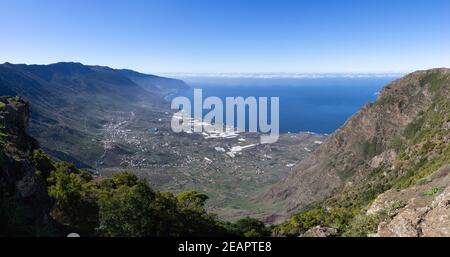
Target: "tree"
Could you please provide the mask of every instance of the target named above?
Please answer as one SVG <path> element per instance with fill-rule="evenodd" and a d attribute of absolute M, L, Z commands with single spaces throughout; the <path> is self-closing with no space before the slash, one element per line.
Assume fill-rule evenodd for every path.
<path fill-rule="evenodd" d="M 259 237 L 270 236 L 271 232 L 269 228 L 267 228 L 263 222 L 257 219 L 256 219 L 249 217 L 245 217 L 235 222 L 232 226 L 238 233 L 240 235 L 242 235 L 248 237 Z"/>
<path fill-rule="evenodd" d="M 205 205 L 206 202 L 209 198 L 206 194 L 195 191 L 186 191 L 188 192 L 183 192 L 179 193 L 177 197 L 177 201 L 184 207 L 191 208 L 203 209 Z"/>
<path fill-rule="evenodd" d="M 120 186 L 126 186 L 131 187 L 136 185 L 141 182 L 137 176 L 131 173 L 127 172 L 119 172 L 112 174 L 111 180 L 116 188 Z"/>
<path fill-rule="evenodd" d="M 88 235 L 141 237 L 156 236 L 224 236 L 232 234 L 225 227 L 225 223 L 219 221 L 216 215 L 207 213 L 204 207 L 208 198 L 205 194 L 194 191 L 181 193 L 176 197 L 171 193 L 153 191 L 146 181 L 130 173 L 124 172 L 115 173 L 109 178 L 101 178 L 93 180 L 89 173 L 77 169 L 72 165 L 65 163 L 55 164 L 55 169 L 50 175 L 48 182 L 48 190 L 50 195 L 57 200 L 52 216 L 61 223 Z M 257 228 L 255 233 L 260 233 Z"/>
<path fill-rule="evenodd" d="M 59 222 L 65 225 L 72 227 L 82 233 L 90 235 L 94 233 L 95 228 L 98 224 L 98 207 L 96 199 L 96 190 L 91 181 L 92 177 L 85 172 L 77 170 L 72 164 L 62 163 L 58 163 L 48 179 L 48 194 L 56 200 L 56 204 L 52 211 L 52 216 Z"/>
<path fill-rule="evenodd" d="M 135 180 L 131 174 L 119 174 L 110 179 L 113 181 L 122 181 L 118 184 L 115 184 L 116 188 L 110 189 L 102 188 L 99 199 L 100 210 L 99 214 L 100 220 L 99 226 L 97 230 L 100 235 L 107 236 L 128 236 L 133 237 L 156 236 L 175 236 L 179 235 L 179 223 L 178 219 L 179 215 L 175 199 L 155 192 L 149 187 L 146 181 L 139 179 Z M 135 183 L 128 183 L 131 181 L 136 181 Z"/>
<path fill-rule="evenodd" d="M 46 181 L 48 177 L 49 177 L 51 172 L 55 170 L 55 167 L 52 160 L 45 154 L 43 150 L 39 149 L 32 152 L 31 161 L 35 167 L 37 171 L 41 174 L 42 178 Z"/>

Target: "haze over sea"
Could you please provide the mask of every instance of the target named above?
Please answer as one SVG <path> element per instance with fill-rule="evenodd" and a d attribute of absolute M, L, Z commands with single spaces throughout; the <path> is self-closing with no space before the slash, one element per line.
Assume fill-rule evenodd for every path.
<path fill-rule="evenodd" d="M 385 85 L 401 76 L 400 74 L 385 74 L 375 75 L 371 74 L 361 75 L 295 75 L 271 75 L 267 74 L 249 75 L 226 75 L 222 74 L 202 75 L 179 74 L 175 76 L 184 80 L 192 87 L 188 90 L 179 92 L 177 96 L 185 96 L 193 100 L 193 88 L 203 88 L 203 99 L 209 96 L 215 96 L 221 98 L 225 104 L 225 97 L 269 97 L 278 96 L 280 101 L 280 133 L 307 131 L 318 133 L 331 133 L 343 124 L 350 116 L 356 112 L 366 103 L 375 101 L 378 93 Z"/>

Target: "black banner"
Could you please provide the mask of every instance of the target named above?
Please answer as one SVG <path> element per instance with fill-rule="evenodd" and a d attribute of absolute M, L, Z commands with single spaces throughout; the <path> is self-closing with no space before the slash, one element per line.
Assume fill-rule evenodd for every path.
<path fill-rule="evenodd" d="M 213 256 L 278 256 L 283 255 L 309 256 L 313 253 L 321 255 L 333 255 L 340 254 L 364 256 L 369 254 L 382 256 L 396 254 L 416 253 L 427 248 L 430 254 L 434 249 L 438 250 L 450 242 L 449 238 L 8 238 L 1 241 L 1 246 L 11 247 L 17 253 L 23 250 L 31 250 L 35 253 L 42 253 L 48 255 L 56 254 L 63 257 L 62 253 L 70 253 L 70 255 L 84 256 L 101 255 L 107 252 L 122 256 Z M 424 244 L 433 244 L 427 246 Z"/>

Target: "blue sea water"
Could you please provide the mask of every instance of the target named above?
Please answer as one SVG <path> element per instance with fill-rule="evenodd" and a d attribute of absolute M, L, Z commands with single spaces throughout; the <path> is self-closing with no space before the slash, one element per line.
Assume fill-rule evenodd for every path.
<path fill-rule="evenodd" d="M 202 88 L 204 99 L 209 96 L 215 96 L 225 100 L 225 97 L 270 97 L 275 96 L 279 97 L 280 107 L 280 133 L 307 131 L 319 133 L 331 133 L 343 124 L 350 116 L 356 112 L 366 103 L 376 101 L 377 93 L 386 85 L 398 77 L 392 76 L 386 77 L 347 77 L 325 78 L 218 78 L 207 77 L 183 78 L 192 88 L 185 91 L 179 92 L 177 96 L 185 96 L 193 100 L 193 88 Z"/>

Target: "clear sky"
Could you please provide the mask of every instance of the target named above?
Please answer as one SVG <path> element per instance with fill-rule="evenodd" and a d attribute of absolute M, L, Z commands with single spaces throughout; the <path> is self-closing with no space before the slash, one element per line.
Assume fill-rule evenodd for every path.
<path fill-rule="evenodd" d="M 25 63 L 50 63 L 62 61 L 76 61 L 88 64 L 97 64 L 120 68 L 130 68 L 145 72 L 159 73 L 176 72 L 226 73 L 237 72 L 400 72 L 436 67 L 450 67 L 450 0 L 367 0 L 294 1 L 282 0 L 265 1 L 249 0 L 191 0 L 102 1 L 90 0 L 0 0 L 0 62 Z"/>

